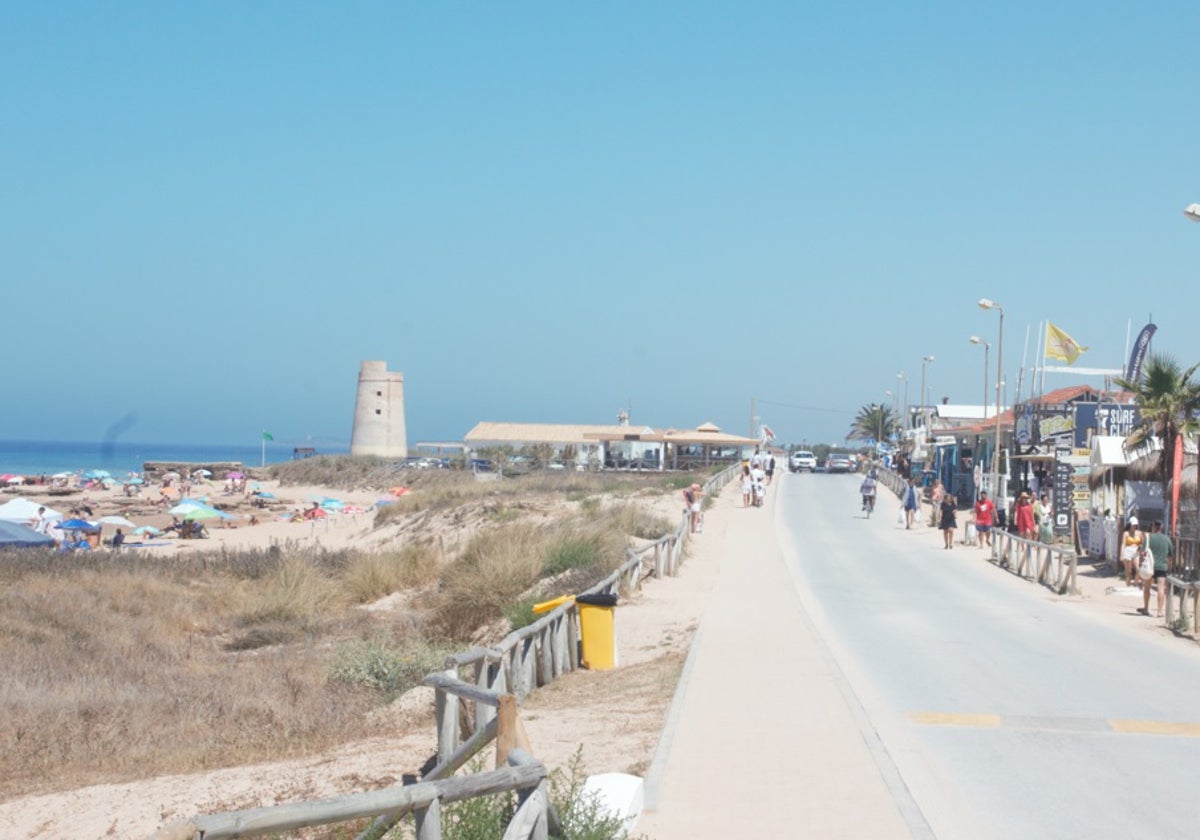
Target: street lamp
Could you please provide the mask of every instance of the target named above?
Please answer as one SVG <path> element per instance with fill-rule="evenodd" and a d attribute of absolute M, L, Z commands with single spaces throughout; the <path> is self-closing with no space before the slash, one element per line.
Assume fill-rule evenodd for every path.
<path fill-rule="evenodd" d="M 1195 222 L 1200 222 L 1200 204 L 1194 203 L 1186 207 L 1183 212 L 1186 217 Z"/>
<path fill-rule="evenodd" d="M 969 339 L 970 343 L 977 345 L 982 344 L 985 349 L 985 355 L 983 385 L 984 397 L 983 403 L 985 420 L 986 418 L 986 411 L 988 399 L 987 395 L 988 389 L 987 385 L 988 377 L 988 356 L 990 349 L 990 343 L 978 336 L 973 335 Z"/>
<path fill-rule="evenodd" d="M 922 358 L 921 399 L 921 412 L 924 434 L 928 439 L 928 418 L 926 402 L 925 381 L 926 364 L 934 361 L 934 355 L 927 355 Z"/>
<path fill-rule="evenodd" d="M 992 490 L 994 495 L 999 495 L 1000 435 L 1001 390 L 1003 331 L 1004 310 L 1000 304 L 987 298 L 982 298 L 978 301 L 978 305 L 982 310 L 995 309 L 999 311 L 999 319 L 997 363 L 995 433 L 993 459 L 993 483 Z"/>
<path fill-rule="evenodd" d="M 906 375 L 903 371 L 896 373 L 897 382 L 904 380 L 904 397 L 902 405 L 903 409 L 903 416 L 905 416 L 907 421 L 908 403 L 908 383 Z M 908 423 L 904 422 L 903 427 L 907 427 Z M 897 397 L 899 392 L 899 385 L 897 391 Z M 897 419 L 899 422 L 899 414 Z"/>

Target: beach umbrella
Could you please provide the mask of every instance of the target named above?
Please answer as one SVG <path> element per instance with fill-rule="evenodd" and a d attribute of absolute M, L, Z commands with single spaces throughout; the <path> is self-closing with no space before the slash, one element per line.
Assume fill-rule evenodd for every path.
<path fill-rule="evenodd" d="M 94 532 L 100 530 L 99 526 L 84 520 L 73 518 L 55 524 L 53 527 L 64 530 L 77 531 Z"/>
<path fill-rule="evenodd" d="M 6 473 L 0 476 L 0 481 L 6 482 L 15 477 L 17 477 L 10 473 Z"/>
<path fill-rule="evenodd" d="M 57 479 L 68 478 L 72 476 L 72 473 L 68 472 L 60 472 L 52 475 L 51 477 Z"/>
<path fill-rule="evenodd" d="M 320 506 L 326 510 L 337 511 L 341 510 L 346 506 L 342 501 L 335 498 L 327 498 L 320 499 Z"/>
<path fill-rule="evenodd" d="M 152 536 L 162 534 L 161 530 L 153 526 L 147 525 L 135 527 L 132 533 L 135 534 L 148 534 Z"/>
<path fill-rule="evenodd" d="M 101 470 L 92 470 L 84 473 L 84 477 L 87 478 L 98 479 L 111 477 L 111 473 L 106 470 L 99 469 Z"/>
<path fill-rule="evenodd" d="M 245 477 L 242 472 L 234 471 L 225 473 L 225 477 L 229 479 L 241 479 Z"/>
<path fill-rule="evenodd" d="M 351 504 L 352 505 L 346 505 L 342 508 L 342 512 L 352 514 L 364 513 L 367 511 L 360 506 Z"/>
<path fill-rule="evenodd" d="M 191 499 L 182 499 L 180 502 L 168 510 L 168 513 L 176 515 L 184 515 L 196 510 L 207 510 L 217 512 L 215 508 L 199 500 Z"/>
<path fill-rule="evenodd" d="M 258 498 L 265 499 L 274 499 L 277 497 L 275 495 L 269 492 L 263 491 L 256 491 L 254 494 L 250 494 Z"/>
<path fill-rule="evenodd" d="M 211 508 L 198 507 L 184 514 L 183 518 L 188 521 L 215 518 L 231 518 L 230 516 L 219 511 Z"/>
<path fill-rule="evenodd" d="M 109 524 L 118 526 L 131 528 L 135 527 L 135 523 L 119 515 L 110 515 L 99 518 L 97 521 L 102 524 Z"/>
<path fill-rule="evenodd" d="M 212 472 L 206 469 L 198 469 L 193 471 L 192 475 L 197 476 L 210 477 L 212 474 Z"/>
<path fill-rule="evenodd" d="M 7 483 L 12 484 L 19 484 L 23 482 L 24 478 L 18 475 L 10 475 L 2 479 Z"/>
<path fill-rule="evenodd" d="M 128 479 L 123 483 L 130 485 L 141 485 L 145 483 L 144 479 L 137 477 L 132 477 Z"/>

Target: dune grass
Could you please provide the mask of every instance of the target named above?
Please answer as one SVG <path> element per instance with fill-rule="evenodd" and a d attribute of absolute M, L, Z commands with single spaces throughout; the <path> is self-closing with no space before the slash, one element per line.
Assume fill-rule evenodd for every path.
<path fill-rule="evenodd" d="M 390 552 L 330 551 L 287 544 L 262 550 L 199 552 L 169 558 L 102 552 L 72 555 L 0 551 L 0 658 L 6 665 L 0 696 L 0 797 L 311 754 L 373 733 L 367 711 L 403 691 L 439 665 L 445 651 L 505 616 L 516 626 L 531 619 L 532 603 L 586 588 L 623 562 L 628 536 L 659 536 L 671 526 L 620 497 L 659 491 L 660 477 L 604 477 L 553 472 L 479 483 L 467 475 L 429 470 L 415 497 L 435 506 L 475 505 L 477 528 L 455 557 L 446 558 L 419 537 Z M 574 494 L 590 502 L 547 522 L 545 505 L 527 499 Z M 405 593 L 402 610 L 366 611 L 358 607 L 395 592 Z M 481 499 L 501 514 L 479 517 Z"/>

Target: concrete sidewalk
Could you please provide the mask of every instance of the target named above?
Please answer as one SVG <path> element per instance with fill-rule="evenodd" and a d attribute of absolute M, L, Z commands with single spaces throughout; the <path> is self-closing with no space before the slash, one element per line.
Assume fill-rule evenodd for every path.
<path fill-rule="evenodd" d="M 895 838 L 932 836 L 847 681 L 805 610 L 781 548 L 774 507 L 787 475 L 770 490 L 764 509 L 742 509 L 740 495 L 731 484 L 706 516 L 705 530 L 691 544 L 697 566 L 715 565 L 712 588 L 646 784 L 646 809 L 635 829 L 656 840 L 717 837 L 782 837 Z"/>

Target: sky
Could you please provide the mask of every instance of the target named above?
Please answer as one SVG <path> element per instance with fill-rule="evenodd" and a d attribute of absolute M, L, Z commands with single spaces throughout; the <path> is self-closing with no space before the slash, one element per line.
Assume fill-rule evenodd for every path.
<path fill-rule="evenodd" d="M 994 386 L 1000 315 L 975 305 L 984 296 L 1004 306 L 1003 367 L 1007 391 L 1034 362 L 1037 326 L 1048 319 L 1089 349 L 1077 365 L 1121 368 L 1130 336 L 1151 318 L 1159 327 L 1152 350 L 1200 362 L 1200 230 L 1181 211 L 1200 198 L 1200 124 L 1195 69 L 1200 3 L 710 3 L 683 3 L 11 3 L 0 31 L 0 286 L 3 290 L 5 391 L 0 439 L 93 440 L 113 431 L 139 442 L 255 443 L 266 428 L 279 440 L 349 441 L 359 362 L 375 358 L 404 373 L 409 441 L 459 439 L 479 421 L 610 423 L 627 407 L 635 424 L 687 428 L 708 421 L 747 434 L 754 414 L 784 442 L 841 442 L 863 404 L 920 401 L 922 359 L 930 399 L 982 403 L 984 352 L 971 335 L 991 341 L 989 382 Z M 1047 388 L 1102 380 L 1047 373 Z"/>

